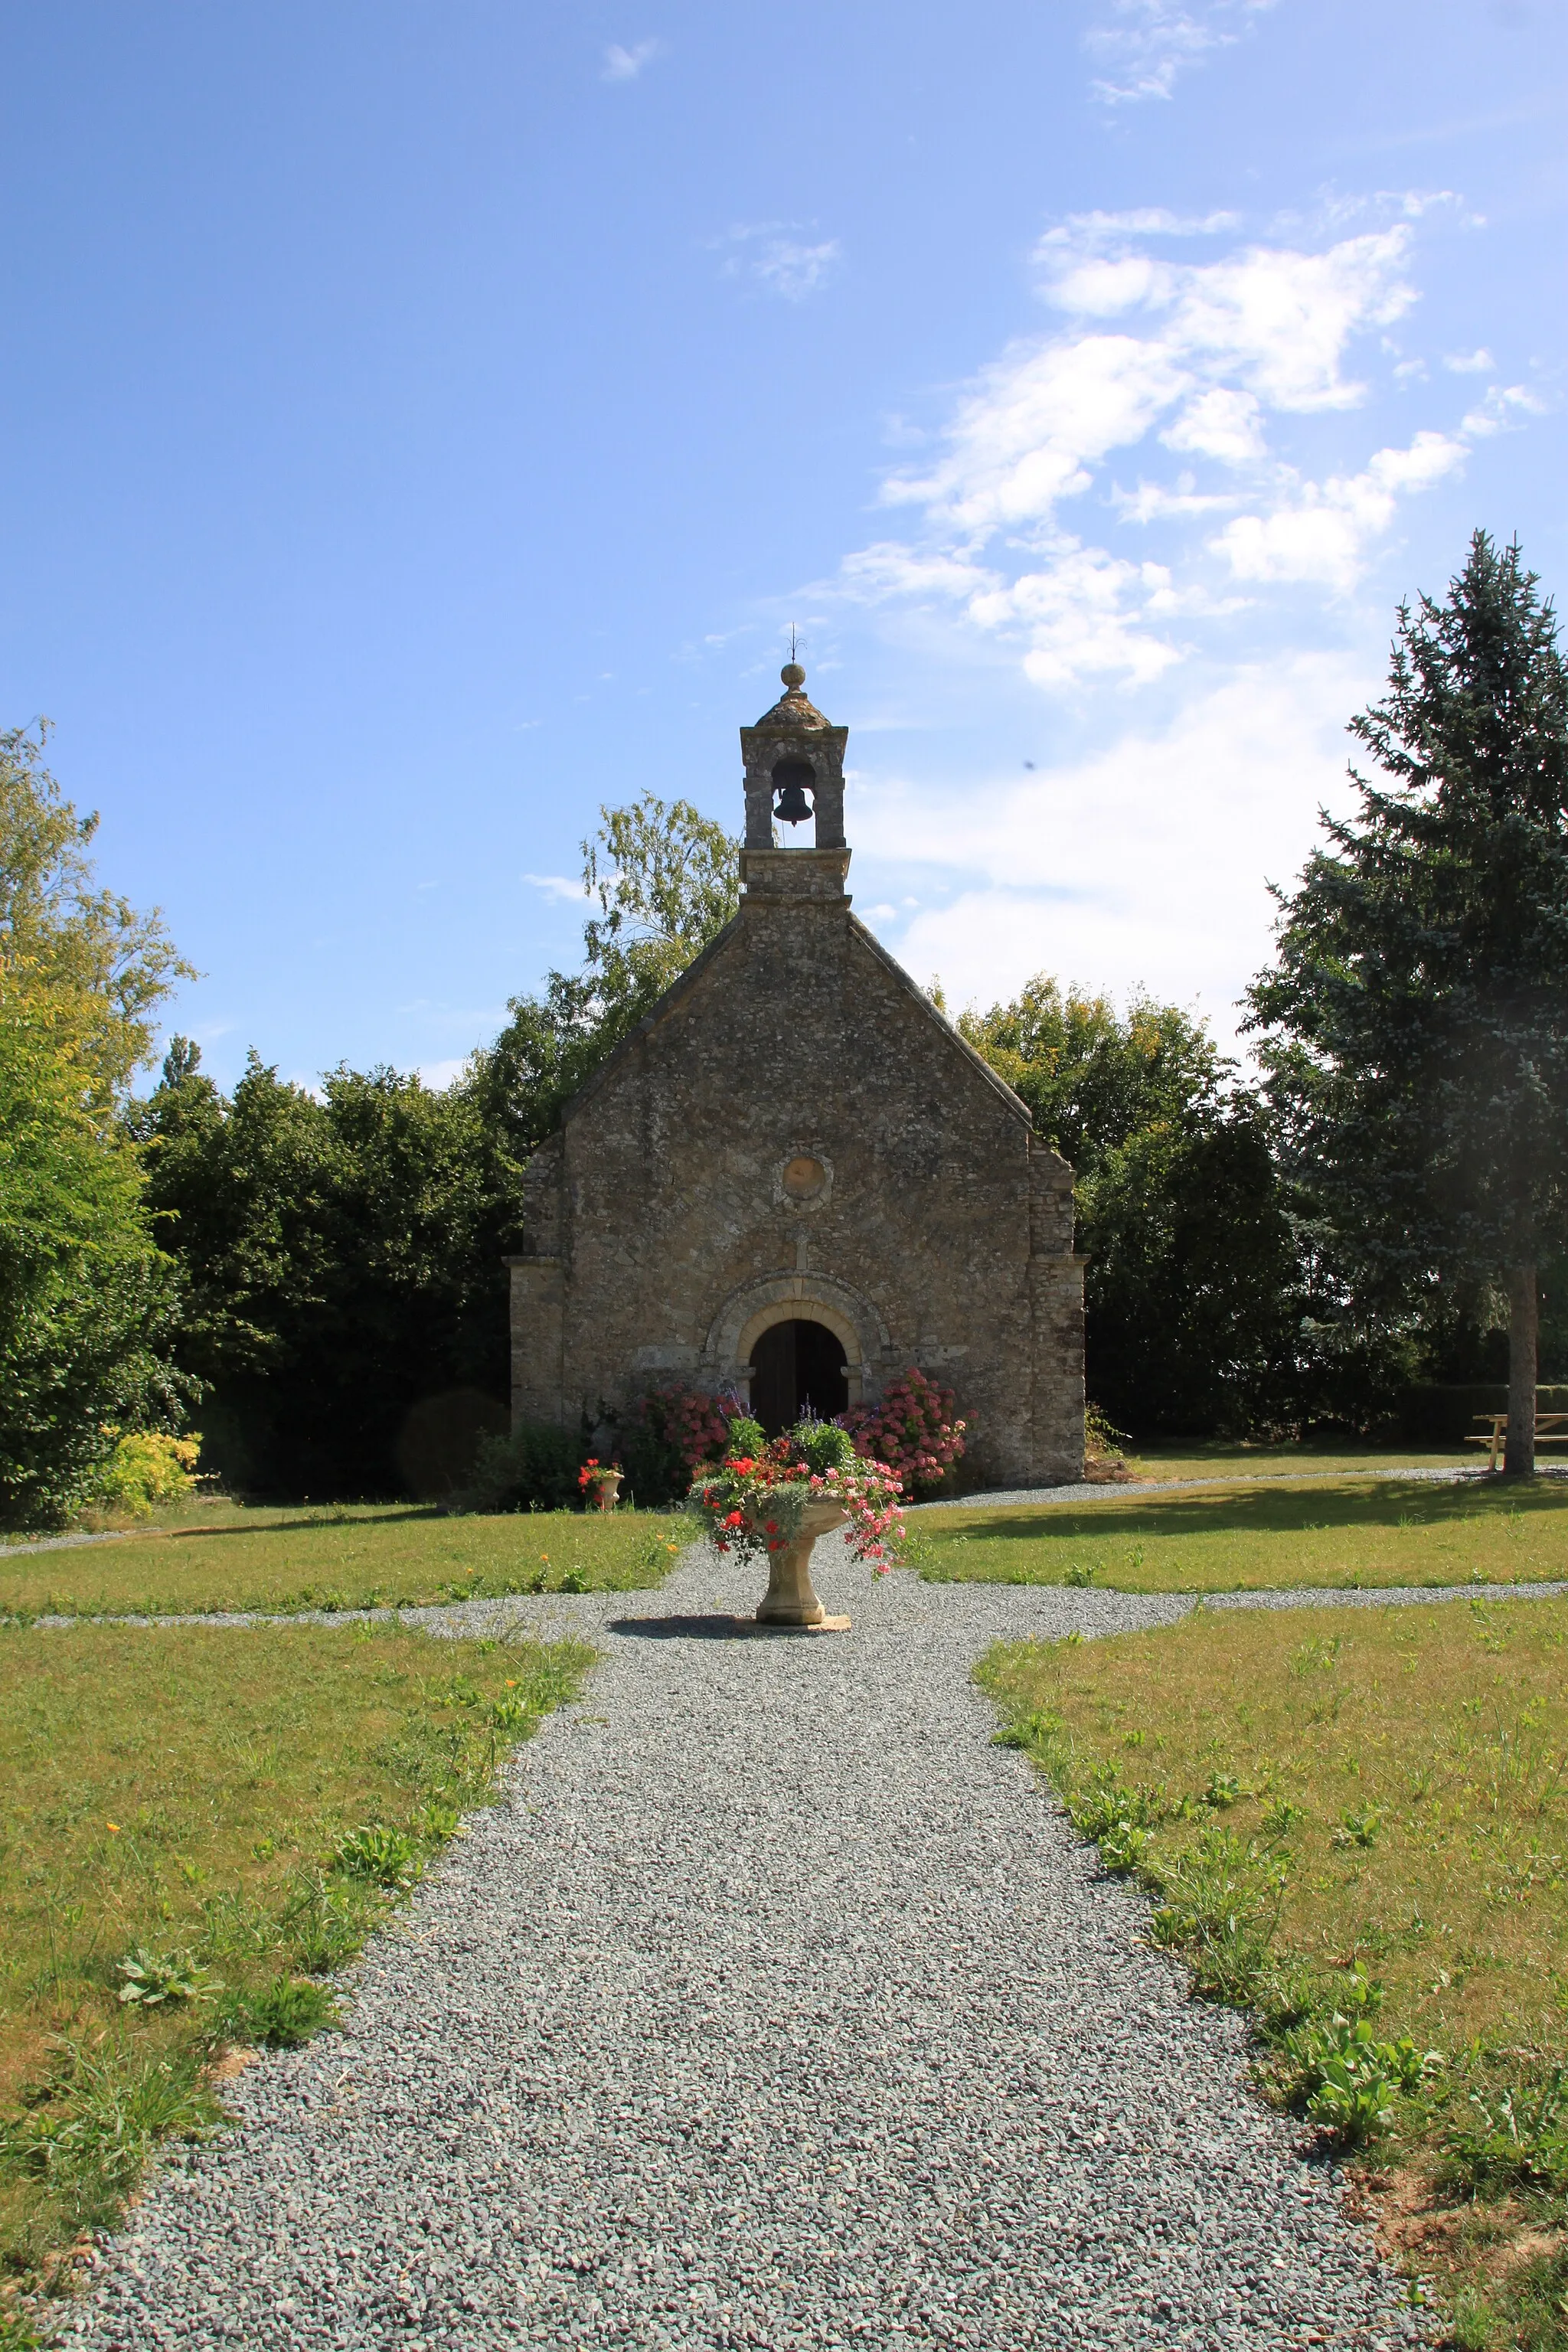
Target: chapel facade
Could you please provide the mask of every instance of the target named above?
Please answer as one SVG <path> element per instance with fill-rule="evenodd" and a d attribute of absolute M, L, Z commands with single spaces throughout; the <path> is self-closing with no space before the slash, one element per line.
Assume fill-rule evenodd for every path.
<path fill-rule="evenodd" d="M 804 670 L 790 662 L 778 703 L 741 736 L 746 794 L 740 911 L 567 1104 L 559 1130 L 536 1150 L 525 1174 L 522 1251 L 510 1258 L 513 1418 L 568 1423 L 670 1381 L 712 1392 L 738 1390 L 772 1433 L 792 1423 L 808 1403 L 823 1418 L 879 1396 L 887 1381 L 916 1365 L 952 1388 L 970 1430 L 965 1484 L 1027 1486 L 1079 1478 L 1083 1464 L 1083 1261 L 1073 1254 L 1073 1170 L 1032 1128 L 1029 1111 L 852 913 L 844 823 L 845 728 L 831 725 L 805 697 Z M 807 845 L 780 845 L 780 825 L 815 833 Z"/>

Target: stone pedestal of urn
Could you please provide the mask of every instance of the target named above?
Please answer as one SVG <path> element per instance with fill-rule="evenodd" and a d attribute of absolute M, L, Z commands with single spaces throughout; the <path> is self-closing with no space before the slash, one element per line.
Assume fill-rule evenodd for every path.
<path fill-rule="evenodd" d="M 817 1538 L 847 1524 L 847 1514 L 835 1502 L 809 1504 L 802 1513 L 795 1536 L 783 1549 L 769 1556 L 770 1578 L 767 1592 L 755 1612 L 757 1622 L 825 1630 L 848 1630 L 851 1621 L 847 1616 L 829 1617 L 812 1585 L 809 1560 Z"/>

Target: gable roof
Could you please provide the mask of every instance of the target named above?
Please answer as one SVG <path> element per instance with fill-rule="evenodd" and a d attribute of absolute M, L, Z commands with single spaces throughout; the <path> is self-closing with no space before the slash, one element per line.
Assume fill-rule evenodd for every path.
<path fill-rule="evenodd" d="M 956 1051 L 1027 1131 L 1033 1131 L 1032 1115 L 1022 1099 L 936 1006 L 926 992 L 849 908 L 846 909 L 851 935 L 878 962 L 949 1047 Z M 562 1107 L 560 1118 L 563 1128 L 592 1099 L 638 1043 L 659 1028 L 719 955 L 744 920 L 743 907 L 658 997 L 637 1024 L 621 1038 L 605 1059 Z"/>

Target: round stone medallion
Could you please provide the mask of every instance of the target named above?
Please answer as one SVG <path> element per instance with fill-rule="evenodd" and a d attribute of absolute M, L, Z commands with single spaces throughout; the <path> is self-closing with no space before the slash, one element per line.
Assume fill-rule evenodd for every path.
<path fill-rule="evenodd" d="M 820 1161 L 810 1155 L 795 1155 L 785 1163 L 781 1180 L 784 1192 L 793 1201 L 805 1203 L 819 1196 L 827 1182 L 827 1171 Z"/>

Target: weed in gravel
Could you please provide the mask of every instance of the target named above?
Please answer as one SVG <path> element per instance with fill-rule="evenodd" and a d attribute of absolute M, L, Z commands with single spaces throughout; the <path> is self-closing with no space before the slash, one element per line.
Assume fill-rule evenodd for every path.
<path fill-rule="evenodd" d="M 364 1880 L 379 1886 L 407 1890 L 420 1874 L 420 1863 L 415 1840 L 409 1833 L 384 1823 L 363 1824 L 339 1841 L 332 1856 L 333 1868 L 349 1877 Z"/>
<path fill-rule="evenodd" d="M 1233 1831 L 1216 1826 L 1201 1831 L 1195 1842 L 1161 1860 L 1157 1904 L 1150 1922 L 1151 1941 L 1181 1951 L 1191 1968 L 1195 1990 L 1208 1998 L 1245 2003 L 1270 1958 L 1285 1882 L 1282 1865 L 1253 1842 L 1243 1842 Z"/>
<path fill-rule="evenodd" d="M 237 1995 L 224 2013 L 220 2030 L 226 2040 L 282 2049 L 299 2045 L 338 2018 L 338 2004 L 329 1988 L 310 1979 L 280 1972 L 268 1982 Z"/>
<path fill-rule="evenodd" d="M 280 1949 L 291 1964 L 310 1975 L 328 1975 L 337 1970 L 357 1952 L 384 1915 L 386 1903 L 380 1890 L 364 1883 L 330 1884 L 320 1872 L 302 1872 L 280 1914 L 279 1923 Z"/>
<path fill-rule="evenodd" d="M 48 2236 L 101 2226 L 113 2218 L 123 2197 L 135 2186 L 155 2143 L 171 2137 L 193 2139 L 206 2137 L 222 2119 L 222 2110 L 203 2079 L 203 2053 L 197 2048 L 145 2057 L 132 2042 L 105 2040 L 90 2049 L 76 2040 L 59 2040 L 46 2075 L 25 2090 L 22 2113 L 0 2126 L 0 2179 L 32 2184 L 42 2195 L 31 2219 L 49 2224 Z"/>

